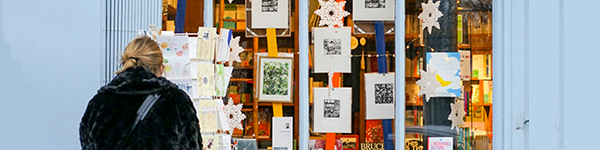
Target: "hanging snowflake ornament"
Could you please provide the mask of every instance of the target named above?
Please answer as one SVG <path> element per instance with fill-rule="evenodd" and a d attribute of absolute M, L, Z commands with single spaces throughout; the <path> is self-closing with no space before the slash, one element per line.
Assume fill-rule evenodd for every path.
<path fill-rule="evenodd" d="M 346 1 L 338 2 L 334 0 L 330 0 L 326 1 L 324 0 L 319 0 L 320 8 L 314 12 L 314 13 L 318 15 L 321 19 L 319 22 L 319 26 L 328 25 L 328 27 L 333 27 L 336 25 L 340 26 L 338 27 L 343 27 L 343 18 L 351 14 L 343 9 L 345 5 Z"/>
<path fill-rule="evenodd" d="M 227 121 L 230 128 L 229 129 L 229 133 L 232 134 L 235 127 L 236 128 L 244 130 L 243 129 L 243 125 L 242 127 L 241 121 L 245 119 L 246 117 L 241 111 L 243 107 L 243 105 L 242 103 L 235 105 L 232 98 L 230 98 L 227 104 L 227 105 L 224 106 L 224 112 L 226 117 L 228 118 Z"/>
<path fill-rule="evenodd" d="M 463 119 L 466 114 L 466 113 L 464 110 L 464 101 L 457 99 L 455 102 L 450 104 L 451 109 L 451 113 L 449 114 L 448 121 L 449 119 L 452 123 L 451 126 L 451 130 L 459 126 L 460 125 L 464 125 L 464 121 Z"/>
<path fill-rule="evenodd" d="M 238 36 L 234 38 L 230 41 L 231 52 L 230 50 L 229 57 L 229 66 L 233 66 L 233 63 L 234 61 L 241 62 L 241 60 L 239 56 L 239 53 L 243 52 L 244 50 L 243 48 L 239 46 L 240 38 L 240 36 Z"/>
<path fill-rule="evenodd" d="M 430 35 L 433 27 L 440 29 L 440 25 L 439 24 L 438 19 L 443 16 L 443 13 L 439 11 L 440 0 L 436 2 L 434 2 L 431 0 L 429 0 L 428 3 L 421 3 L 421 4 L 423 11 L 423 12 L 417 17 L 423 21 L 422 28 L 423 31 L 427 27 Z"/>
<path fill-rule="evenodd" d="M 431 70 L 429 66 L 427 69 L 429 71 L 420 70 L 421 77 L 422 78 L 415 83 L 421 87 L 421 89 L 418 94 L 419 95 L 425 94 L 426 98 L 426 102 L 429 102 L 430 97 L 435 97 L 436 93 L 436 88 L 440 87 L 441 85 L 436 79 L 437 71 L 435 70 Z"/>

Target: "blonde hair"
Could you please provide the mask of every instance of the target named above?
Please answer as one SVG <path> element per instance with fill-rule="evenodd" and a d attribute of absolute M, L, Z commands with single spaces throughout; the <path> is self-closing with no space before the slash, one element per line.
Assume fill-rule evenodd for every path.
<path fill-rule="evenodd" d="M 139 36 L 134 39 L 126 46 L 125 50 L 121 56 L 122 57 L 120 61 L 122 68 L 115 73 L 117 74 L 122 72 L 131 67 L 140 66 L 146 69 L 151 71 L 158 76 L 161 72 L 161 68 L 163 64 L 163 54 L 157 43 L 148 36 Z"/>

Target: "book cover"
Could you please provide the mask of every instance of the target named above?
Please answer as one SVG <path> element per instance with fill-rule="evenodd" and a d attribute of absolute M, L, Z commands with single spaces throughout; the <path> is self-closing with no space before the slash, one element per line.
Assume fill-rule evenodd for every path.
<path fill-rule="evenodd" d="M 383 131 L 382 125 L 382 121 L 380 120 L 366 120 L 366 129 L 365 142 L 372 143 L 380 143 L 384 142 Z"/>
<path fill-rule="evenodd" d="M 325 150 L 326 148 L 326 140 L 309 140 L 308 147 L 309 149 L 314 150 Z M 334 149 L 337 150 L 342 150 L 342 146 L 343 144 L 342 140 L 336 140 L 335 143 Z"/>

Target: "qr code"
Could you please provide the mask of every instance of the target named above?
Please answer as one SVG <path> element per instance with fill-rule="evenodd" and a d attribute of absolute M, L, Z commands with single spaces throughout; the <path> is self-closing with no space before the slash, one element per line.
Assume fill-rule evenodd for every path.
<path fill-rule="evenodd" d="M 341 55 L 341 39 L 327 38 L 329 39 L 324 39 L 324 46 L 325 54 L 328 55 Z"/>
<path fill-rule="evenodd" d="M 340 100 L 336 99 L 325 99 L 324 102 L 324 118 L 339 118 L 340 116 Z"/>
<path fill-rule="evenodd" d="M 375 103 L 378 104 L 389 104 L 393 103 L 394 89 L 393 84 L 391 83 L 386 83 L 382 84 L 375 84 L 375 90 L 374 88 L 375 98 Z"/>

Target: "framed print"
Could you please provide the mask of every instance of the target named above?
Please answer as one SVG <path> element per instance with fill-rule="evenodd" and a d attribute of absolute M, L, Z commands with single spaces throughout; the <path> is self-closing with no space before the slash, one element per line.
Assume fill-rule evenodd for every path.
<path fill-rule="evenodd" d="M 252 21 L 251 24 L 251 28 L 255 29 L 262 28 L 262 29 L 267 28 L 288 28 L 289 18 L 289 4 L 288 0 L 255 0 L 251 2 L 251 17 Z"/>
<path fill-rule="evenodd" d="M 364 73 L 365 81 L 366 105 L 366 114 L 365 119 L 394 119 L 395 111 L 395 78 L 395 73 L 379 74 L 381 73 Z"/>
<path fill-rule="evenodd" d="M 395 16 L 395 0 L 353 0 L 353 20 L 358 21 L 393 21 Z"/>
<path fill-rule="evenodd" d="M 186 36 L 158 36 L 157 35 L 156 40 L 159 46 L 163 53 L 163 57 L 181 57 L 188 58 L 189 60 L 188 39 L 190 39 Z"/>
<path fill-rule="evenodd" d="M 258 97 L 259 101 L 287 102 L 292 102 L 292 91 L 293 86 L 292 82 L 293 74 L 293 58 L 289 57 L 259 57 L 258 61 L 258 73 L 257 73 L 259 81 L 254 83 L 258 83 Z"/>
<path fill-rule="evenodd" d="M 215 56 L 215 50 L 217 38 L 218 37 L 216 33 L 216 28 L 204 27 L 199 27 L 198 33 L 197 44 L 197 57 L 195 58 L 202 60 L 213 60 Z"/>
<path fill-rule="evenodd" d="M 351 102 L 351 94 L 352 88 L 334 88 L 329 93 L 329 88 L 313 88 L 314 96 L 314 133 L 351 133 Z"/>
<path fill-rule="evenodd" d="M 358 146 L 359 140 L 359 136 L 357 135 L 337 135 L 337 137 L 336 138 L 342 141 L 342 149 L 345 150 L 359 150 L 359 144 Z"/>
<path fill-rule="evenodd" d="M 336 28 L 332 28 L 325 27 L 321 28 L 313 28 L 314 40 L 314 55 L 315 59 L 314 66 L 314 73 L 328 73 L 330 69 L 334 72 L 347 73 L 351 73 L 351 62 L 350 64 L 351 56 L 350 50 L 351 42 L 351 27 Z"/>
<path fill-rule="evenodd" d="M 461 90 L 462 84 L 460 76 L 460 70 L 461 72 L 460 63 L 460 52 L 427 52 L 426 55 L 426 60 L 427 66 L 430 70 L 429 71 L 435 70 L 437 72 L 435 81 L 439 82 L 441 86 L 437 87 L 435 90 L 435 97 L 461 97 Z"/>

